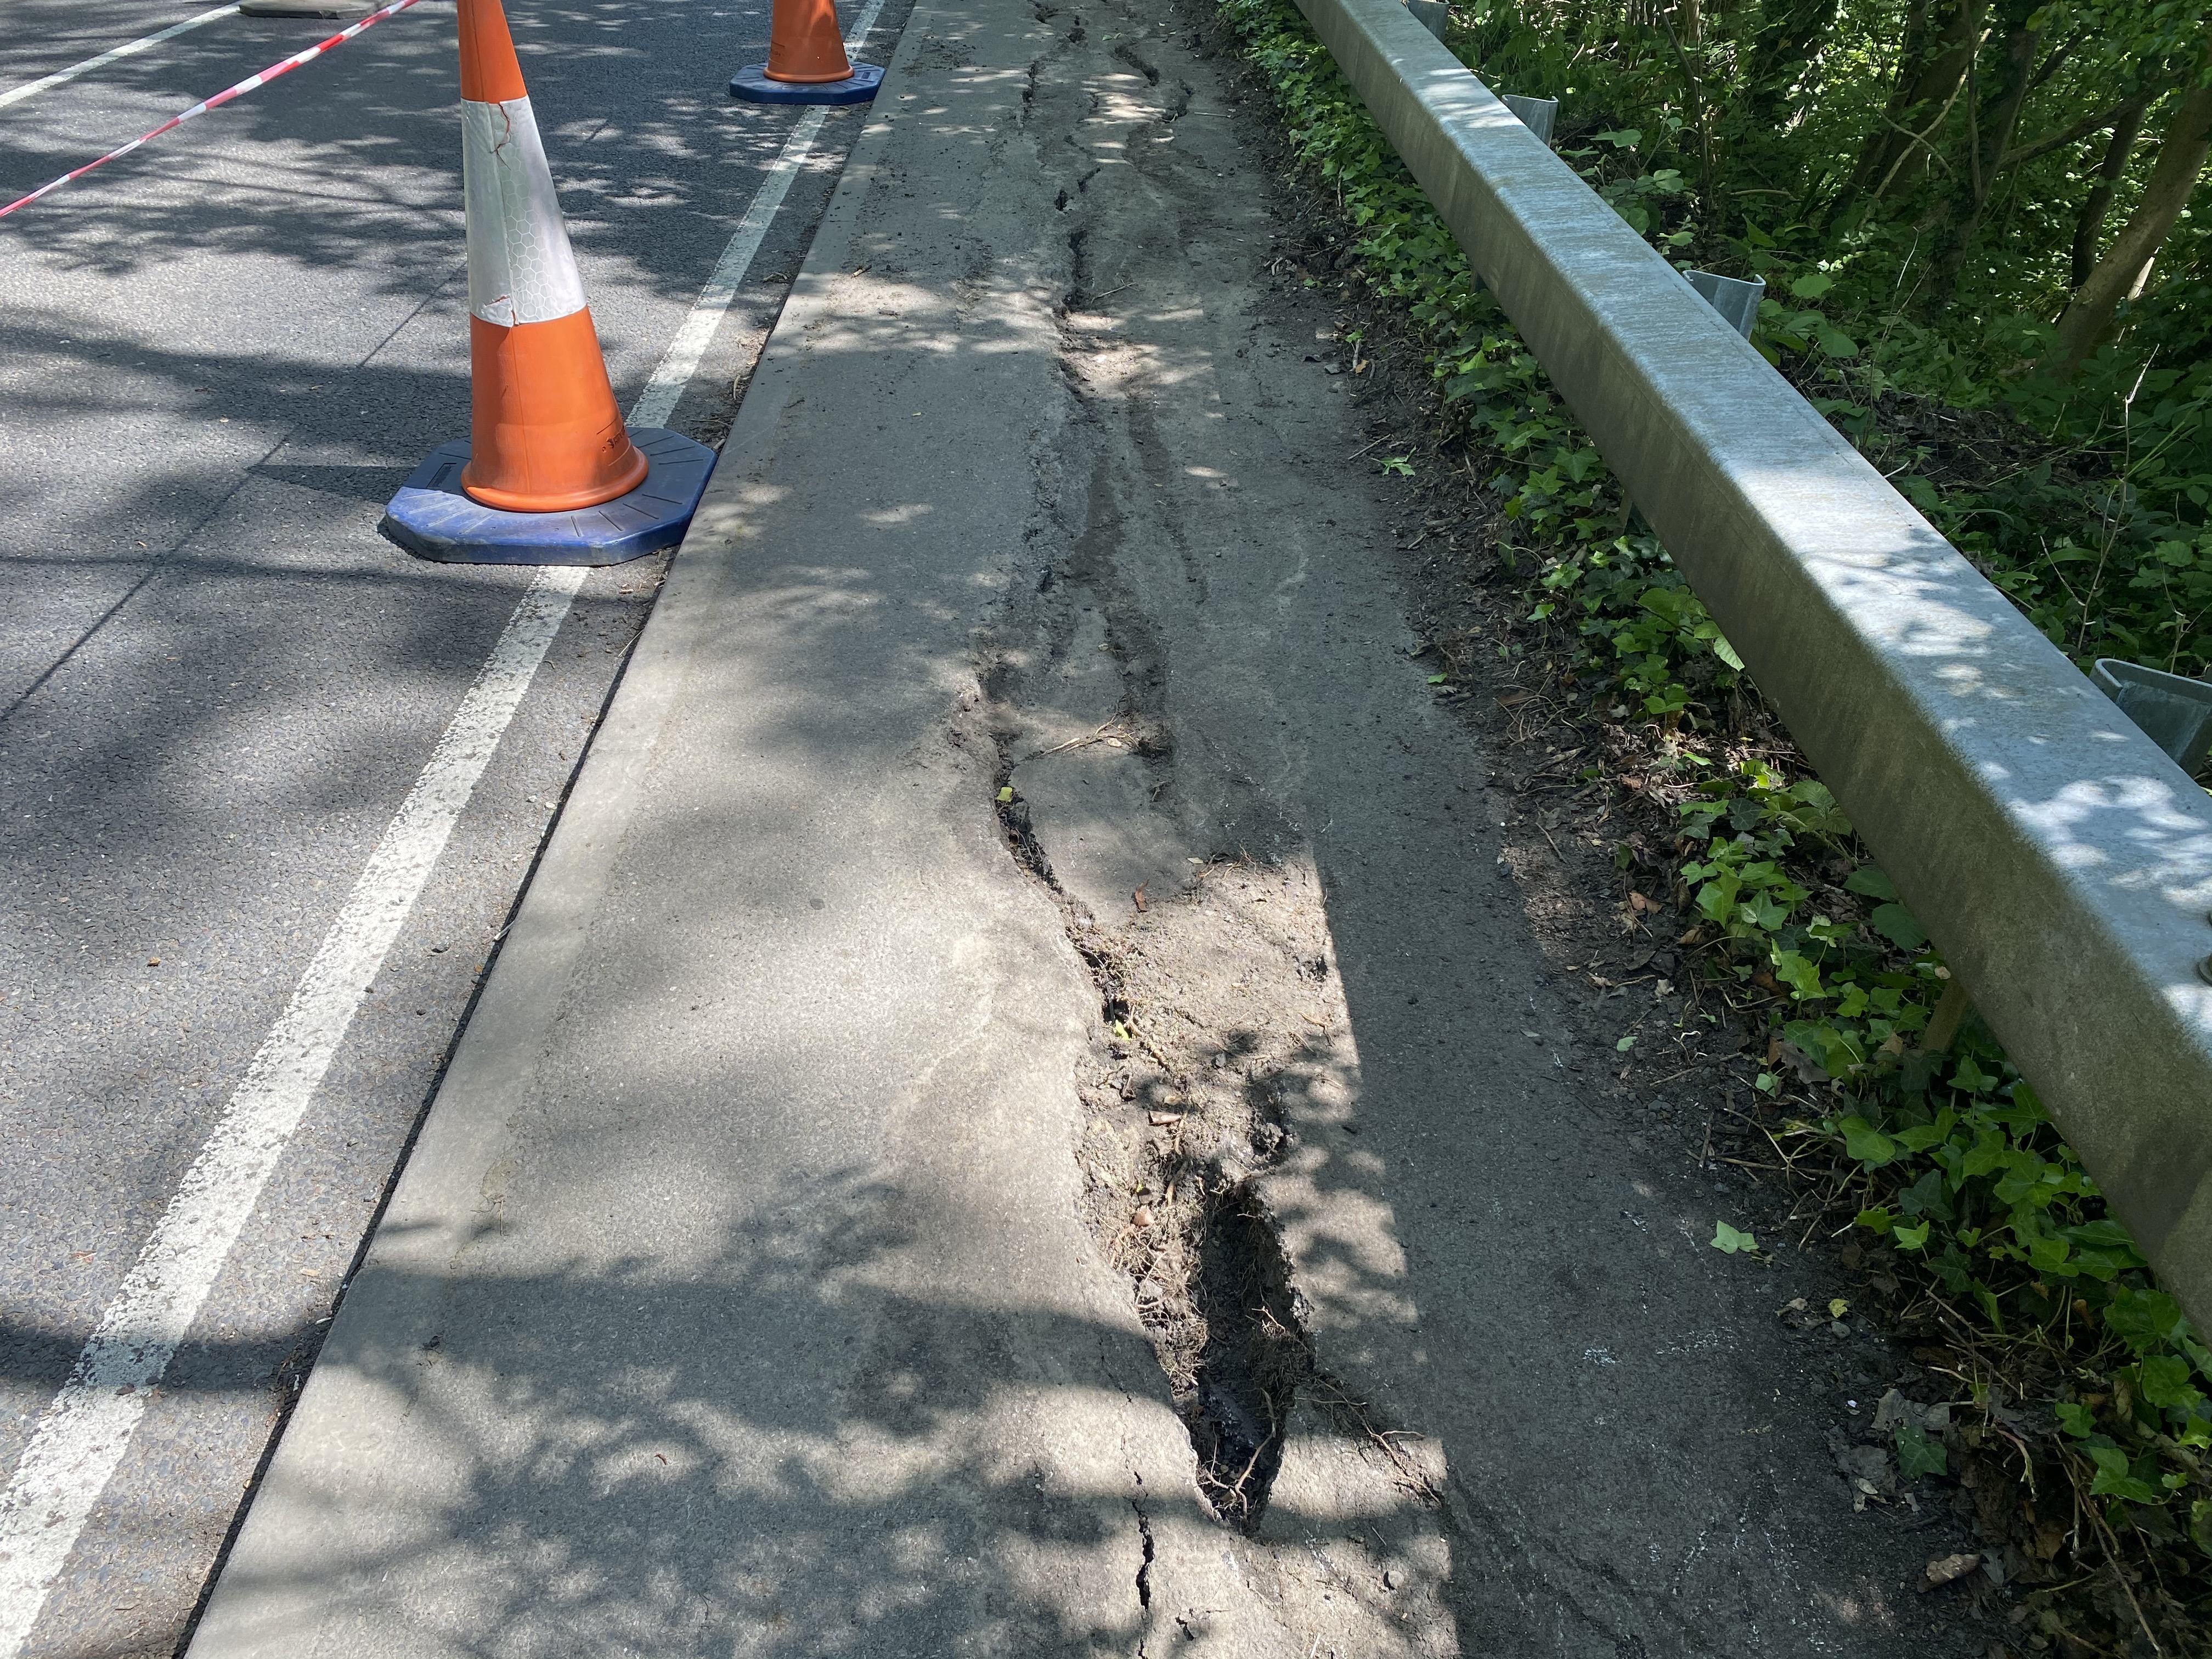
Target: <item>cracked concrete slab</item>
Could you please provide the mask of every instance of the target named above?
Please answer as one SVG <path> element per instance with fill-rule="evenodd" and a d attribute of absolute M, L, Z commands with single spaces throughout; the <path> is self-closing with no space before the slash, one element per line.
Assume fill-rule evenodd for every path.
<path fill-rule="evenodd" d="M 1122 648 L 1109 638 L 1104 613 L 1087 605 L 1071 616 L 1072 635 L 1048 670 L 1035 677 L 1004 738 L 1009 761 L 1008 783 L 1054 830 L 1054 874 L 1060 888 L 1096 918 L 1121 921 L 1151 898 L 1166 898 L 1187 882 L 1193 865 L 1205 860 L 1171 814 L 1152 811 L 1161 779 L 1155 761 L 1159 738 L 1126 705 L 1120 662 Z"/>

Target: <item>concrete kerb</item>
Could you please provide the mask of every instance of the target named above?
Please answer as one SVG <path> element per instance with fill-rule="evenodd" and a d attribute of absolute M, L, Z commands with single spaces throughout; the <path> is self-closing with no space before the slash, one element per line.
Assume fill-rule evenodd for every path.
<path fill-rule="evenodd" d="M 1959 554 L 1658 255 L 1395 0 L 1297 0 L 1304 12 L 1723 630 L 2150 1259 L 2201 1330 L 2212 1328 L 2212 989 L 2196 971 L 2212 944 L 2212 801 Z"/>

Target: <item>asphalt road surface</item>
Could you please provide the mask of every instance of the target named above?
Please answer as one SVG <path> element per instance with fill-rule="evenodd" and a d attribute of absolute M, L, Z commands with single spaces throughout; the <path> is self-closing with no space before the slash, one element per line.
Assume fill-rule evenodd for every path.
<path fill-rule="evenodd" d="M 508 629 L 532 572 L 416 563 L 376 536 L 382 504 L 423 454 L 469 425 L 457 94 L 451 0 L 428 0 L 329 55 L 0 223 L 0 1466 L 21 1519 L 26 1452 L 54 1433 L 54 1404 L 477 678 Z M 330 1313 L 659 581 L 659 560 L 592 574 L 512 711 L 474 729 L 498 742 L 343 1036 L 110 1477 L 76 1470 L 96 1497 L 50 1590 L 0 1577 L 0 1656 L 166 1654 L 176 1648 Z M 511 0 L 509 11 L 617 393 L 627 407 L 655 372 L 801 115 L 731 104 L 723 82 L 765 49 L 765 0 Z M 15 198 L 337 27 L 231 15 L 0 108 L 0 201 Z M 672 418 L 678 430 L 717 438 L 862 115 L 830 112 Z M 17 0 L 0 11 L 0 94 L 205 10 L 192 2 Z M 890 0 L 864 54 L 880 62 L 906 9 Z"/>

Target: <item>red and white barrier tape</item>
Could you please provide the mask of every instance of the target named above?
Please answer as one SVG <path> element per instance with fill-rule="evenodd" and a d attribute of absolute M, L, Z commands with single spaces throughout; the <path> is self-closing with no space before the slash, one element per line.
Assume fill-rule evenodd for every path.
<path fill-rule="evenodd" d="M 2 219 L 92 171 L 128 154 L 185 123 L 264 85 L 349 40 L 379 21 L 411 7 L 418 0 L 393 0 L 330 38 L 283 61 L 192 106 L 139 137 L 0 208 Z"/>

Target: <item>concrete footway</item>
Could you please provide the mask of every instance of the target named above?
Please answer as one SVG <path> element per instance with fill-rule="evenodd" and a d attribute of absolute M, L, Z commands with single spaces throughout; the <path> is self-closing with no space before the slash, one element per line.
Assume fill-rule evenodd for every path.
<path fill-rule="evenodd" d="M 1497 850 L 1488 756 L 1424 686 L 1395 580 L 1388 483 L 1361 465 L 1351 395 L 1315 362 L 1316 303 L 1270 283 L 1269 190 L 1194 20 L 1158 0 L 1050 4 L 920 5 L 731 433 L 722 462 L 198 1631 L 192 1659 L 455 1654 L 1865 1654 L 1967 1650 L 1901 1593 L 1924 1549 L 1856 1519 L 1820 1438 L 1832 1407 L 1779 1358 L 1780 1280 L 1710 1251 L 1714 1178 L 1638 1150 L 1585 1081 L 1609 1048 L 1551 986 Z M 1194 1382 L 1163 1365 L 1179 1293 L 1284 1352 L 1293 1401 L 1210 1336 Z M 1267 1489 L 1233 1526 L 1200 1464 L 1244 1433 Z M 1131 1265 L 1129 1232 L 1195 1215 L 1182 1287 Z M 1207 1196 L 1146 1188 L 1148 1137 L 1174 1138 Z"/>

